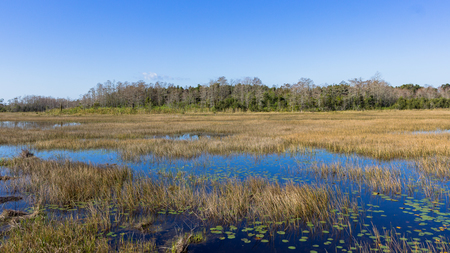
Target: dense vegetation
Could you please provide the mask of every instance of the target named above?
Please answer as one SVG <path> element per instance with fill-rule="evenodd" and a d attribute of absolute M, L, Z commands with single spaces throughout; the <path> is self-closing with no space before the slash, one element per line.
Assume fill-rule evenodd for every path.
<path fill-rule="evenodd" d="M 185 88 L 162 82 L 148 83 L 141 81 L 131 83 L 127 82 L 110 82 L 100 83 L 76 100 L 36 96 L 28 96 L 11 100 L 5 106 L 0 99 L 0 111 L 44 111 L 50 109 L 74 108 L 75 110 L 81 110 L 101 108 L 143 108 L 156 111 L 201 109 L 211 111 L 323 111 L 356 110 L 391 108 L 396 109 L 417 109 L 450 108 L 450 84 L 443 84 L 439 88 L 427 87 L 411 84 L 394 87 L 376 75 L 371 80 L 352 79 L 347 82 L 343 81 L 338 84 L 316 86 L 312 80 L 307 78 L 302 78 L 295 84 L 285 84 L 279 87 L 269 87 L 263 84 L 259 78 L 246 78 L 242 80 L 234 80 L 229 82 L 225 77 L 221 77 L 216 80 L 211 80 L 209 84 Z"/>

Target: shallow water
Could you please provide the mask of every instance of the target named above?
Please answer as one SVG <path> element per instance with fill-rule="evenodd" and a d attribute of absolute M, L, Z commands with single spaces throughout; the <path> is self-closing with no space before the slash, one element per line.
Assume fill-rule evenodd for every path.
<path fill-rule="evenodd" d="M 10 128 L 31 129 L 38 129 L 43 130 L 52 129 L 60 127 L 75 126 L 81 125 L 81 123 L 73 122 L 50 122 L 28 121 L 0 121 L 0 128 Z"/>
<path fill-rule="evenodd" d="M 439 134 L 450 133 L 450 130 L 446 130 L 436 129 L 438 130 L 428 131 L 414 131 L 410 133 L 412 134 Z"/>
<path fill-rule="evenodd" d="M 181 171 L 216 179 L 235 178 L 243 179 L 249 176 L 264 177 L 277 182 L 292 182 L 300 184 L 313 184 L 326 185 L 332 189 L 338 189 L 358 203 L 359 214 L 336 212 L 342 222 L 335 224 L 323 224 L 321 229 L 312 229 L 306 223 L 294 228 L 286 224 L 290 221 L 279 221 L 280 225 L 274 231 L 268 231 L 260 226 L 271 225 L 244 220 L 232 226 L 223 223 L 220 231 L 212 230 L 217 224 L 207 223 L 183 213 L 175 214 L 163 209 L 157 216 L 159 221 L 155 223 L 163 228 L 159 233 L 147 234 L 125 227 L 117 227 L 112 231 L 116 235 L 121 233 L 126 238 L 156 238 L 158 244 L 174 234 L 174 226 L 189 231 L 190 226 L 186 226 L 186 221 L 192 222 L 197 230 L 205 231 L 208 238 L 206 242 L 189 246 L 193 252 L 227 252 L 231 251 L 244 252 L 283 252 L 288 251 L 313 252 L 350 252 L 357 242 L 372 243 L 374 228 L 380 232 L 395 230 L 399 238 L 404 238 L 410 242 L 416 241 L 422 243 L 441 241 L 450 236 L 450 213 L 448 209 L 448 201 L 449 187 L 446 181 L 434 181 L 423 177 L 415 170 L 417 165 L 414 161 L 401 160 L 383 161 L 357 155 L 336 154 L 316 149 L 308 149 L 295 152 L 257 156 L 248 154 L 238 154 L 226 156 L 205 154 L 191 159 L 177 159 L 161 158 L 148 155 L 135 162 L 121 160 L 120 152 L 109 150 L 66 151 L 62 150 L 44 151 L 31 150 L 36 156 L 45 159 L 55 159 L 88 162 L 96 164 L 114 164 L 125 165 L 138 172 L 149 173 L 161 171 Z M 314 174 L 312 168 L 335 164 L 352 167 L 364 167 L 377 166 L 385 169 L 400 171 L 404 186 L 402 192 L 386 194 L 376 192 L 366 185 L 343 178 L 323 179 Z M 15 146 L 0 146 L 0 157 L 9 158 L 16 156 L 25 147 Z M 431 198 L 426 196 L 421 187 L 421 183 L 441 190 L 440 195 Z M 382 245 L 390 238 L 381 238 Z M 112 242 L 118 237 L 111 237 Z"/>
<path fill-rule="evenodd" d="M 230 135 L 209 134 L 194 134 L 186 133 L 188 134 L 174 135 L 157 135 L 149 137 L 146 138 L 151 139 L 159 139 L 178 140 L 187 140 L 189 141 L 198 140 L 202 138 L 213 139 L 221 139 Z"/>
<path fill-rule="evenodd" d="M 27 200 L 27 196 L 17 193 L 12 193 L 8 190 L 11 183 L 14 179 L 10 180 L 0 180 L 0 196 L 2 197 L 13 196 L 22 197 L 22 200 L 12 201 L 0 204 L 0 210 L 10 209 L 24 211 L 29 207 L 29 204 Z M 7 168 L 1 167 L 0 165 L 0 175 L 3 176 L 9 176 L 9 172 L 8 172 Z"/>
<path fill-rule="evenodd" d="M 266 155 L 237 154 L 224 156 L 204 154 L 198 157 L 190 159 L 180 158 L 177 159 L 156 157 L 151 155 L 142 156 L 140 160 L 135 162 L 123 160 L 119 152 L 111 150 L 98 149 L 94 150 L 71 151 L 65 150 L 53 150 L 49 151 L 41 150 L 30 150 L 34 155 L 43 159 L 69 160 L 97 164 L 115 164 L 127 166 L 138 172 L 157 172 L 162 170 L 171 171 L 183 171 L 200 175 L 208 175 L 217 177 L 240 178 L 244 178 L 248 176 L 257 176 L 268 177 L 274 179 L 281 179 L 291 175 L 295 172 L 308 169 L 312 166 L 318 166 L 334 164 L 340 164 L 344 166 L 364 167 L 373 166 L 380 166 L 386 168 L 405 168 L 410 169 L 414 167 L 415 163 L 411 161 L 401 160 L 382 161 L 358 155 L 350 155 L 333 153 L 320 149 L 308 149 L 293 153 L 272 154 Z M 25 146 L 14 146 L 2 145 L 0 148 L 0 158 L 11 158 L 18 155 Z"/>

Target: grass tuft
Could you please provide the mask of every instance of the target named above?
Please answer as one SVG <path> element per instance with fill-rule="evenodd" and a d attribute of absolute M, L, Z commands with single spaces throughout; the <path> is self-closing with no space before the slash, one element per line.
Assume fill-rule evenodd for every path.
<path fill-rule="evenodd" d="M 47 204 L 70 205 L 76 202 L 82 202 L 91 200 L 95 198 L 107 198 L 111 196 L 111 190 L 116 188 L 120 190 L 124 183 L 132 179 L 132 174 L 130 169 L 114 166 L 96 166 L 84 163 L 67 161 L 46 161 L 35 158 L 31 159 L 19 159 L 12 159 L 9 163 L 10 173 L 19 178 L 11 183 L 11 187 L 13 191 L 27 192 L 33 194 L 36 198 L 44 200 L 43 204 Z"/>

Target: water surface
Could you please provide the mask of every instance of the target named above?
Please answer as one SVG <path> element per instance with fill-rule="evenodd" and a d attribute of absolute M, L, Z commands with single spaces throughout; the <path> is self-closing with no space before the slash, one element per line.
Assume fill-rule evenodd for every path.
<path fill-rule="evenodd" d="M 57 128 L 62 127 L 72 126 L 76 126 L 81 125 L 81 123 L 73 122 L 62 122 L 34 121 L 0 121 L 0 128 L 10 128 L 31 129 L 36 129 L 45 130 Z"/>
<path fill-rule="evenodd" d="M 202 138 L 213 139 L 221 139 L 230 135 L 212 134 L 199 134 L 185 133 L 187 134 L 173 135 L 156 135 L 149 137 L 146 138 L 151 139 L 159 139 L 178 140 L 187 140 L 189 141 L 198 140 Z"/>
<path fill-rule="evenodd" d="M 383 161 L 358 155 L 352 155 L 332 153 L 322 149 L 305 149 L 298 152 L 287 152 L 279 154 L 257 155 L 248 154 L 218 155 L 203 154 L 194 158 L 170 158 L 158 157 L 151 155 L 144 155 L 137 161 L 122 160 L 120 152 L 106 149 L 97 149 L 76 151 L 62 150 L 54 150 L 48 151 L 31 149 L 31 152 L 36 156 L 43 159 L 69 160 L 97 164 L 117 164 L 127 166 L 139 172 L 156 172 L 162 170 L 166 170 L 177 171 L 181 170 L 199 175 L 207 174 L 212 176 L 221 177 L 233 177 L 244 178 L 248 176 L 260 176 L 280 179 L 287 176 L 292 176 L 292 173 L 307 169 L 313 166 L 331 165 L 338 164 L 345 166 L 361 167 L 380 166 L 388 169 L 397 168 L 411 169 L 416 165 L 414 161 L 399 160 Z M 14 146 L 2 145 L 0 148 L 0 158 L 11 158 L 17 156 L 27 146 Z"/>
<path fill-rule="evenodd" d="M 450 130 L 446 129 L 445 130 L 437 129 L 438 130 L 426 131 L 414 131 L 410 133 L 412 134 L 443 134 L 450 133 Z"/>

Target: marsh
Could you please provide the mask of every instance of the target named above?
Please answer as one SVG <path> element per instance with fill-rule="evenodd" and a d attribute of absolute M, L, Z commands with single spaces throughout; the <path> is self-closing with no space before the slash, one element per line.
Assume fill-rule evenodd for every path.
<path fill-rule="evenodd" d="M 15 207 L 10 201 L 3 207 L 32 214 L 38 211 L 39 215 L 20 221 L 18 228 L 9 227 L 0 247 L 4 250 L 32 246 L 32 241 L 51 235 L 62 240 L 68 235 L 80 242 L 79 249 L 102 251 L 163 251 L 181 248 L 197 252 L 238 250 L 244 252 L 279 252 L 297 250 L 304 252 L 390 250 L 394 252 L 414 251 L 420 247 L 434 252 L 446 249 L 449 223 L 448 200 L 448 135 L 397 134 L 401 132 L 430 131 L 450 128 L 448 111 L 386 111 L 323 113 L 273 113 L 126 115 L 58 116 L 58 122 L 77 122 L 81 124 L 45 129 L 0 127 L 0 143 L 2 174 L 15 179 L 0 182 L 3 196 L 17 196 L 22 198 Z M 14 114 L 2 113 L 0 121 L 55 122 L 55 117 L 44 114 Z M 148 136 L 192 136 L 193 132 L 199 138 L 148 138 Z M 48 251 L 65 246 L 57 243 L 52 246 L 36 246 Z M 18 157 L 22 149 L 29 149 L 33 157 Z M 19 245 L 18 238 L 25 238 Z M 22 230 L 31 235 L 25 237 Z M 4 225 L 12 224 L 6 219 Z"/>

